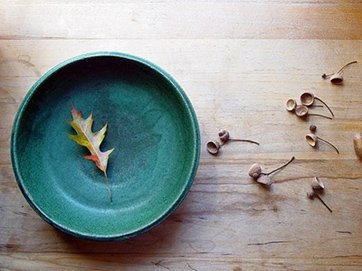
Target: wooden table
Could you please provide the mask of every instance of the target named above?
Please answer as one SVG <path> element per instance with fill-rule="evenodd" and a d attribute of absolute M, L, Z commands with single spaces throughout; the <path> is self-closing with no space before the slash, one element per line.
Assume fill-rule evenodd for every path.
<path fill-rule="evenodd" d="M 334 86 L 320 77 L 323 72 L 331 72 L 350 60 L 362 61 L 362 2 L 355 0 L 346 1 L 332 0 L 310 1 L 303 0 L 241 1 L 119 1 L 111 0 L 97 1 L 69 0 L 0 1 L 0 270 L 261 270 L 362 270 L 362 162 L 358 160 L 353 150 L 352 137 L 355 132 L 362 131 L 362 62 L 351 66 L 344 73 L 345 82 L 343 86 Z M 12 124 L 17 108 L 31 85 L 49 69 L 63 60 L 82 53 L 102 50 L 120 51 L 144 57 L 166 69 L 183 87 L 193 104 L 198 116 L 202 140 L 201 160 L 196 178 L 190 192 L 180 207 L 163 223 L 144 235 L 122 242 L 100 243 L 75 239 L 59 232 L 40 219 L 26 202 L 16 184 L 11 166 L 9 146 Z M 334 111 L 337 118 L 330 120 L 314 117 L 304 121 L 284 110 L 287 98 L 296 98 L 307 89 L 327 101 Z M 294 155 L 297 161 L 273 176 L 274 183 L 268 191 L 256 183 L 246 174 L 253 161 L 263 164 L 266 170 L 282 164 Z M 258 140 L 262 145 L 236 144 L 225 146 L 217 158 L 206 153 L 206 140 L 217 138 L 217 131 L 221 128 L 228 129 L 232 136 Z M 329 140 L 339 147 L 339 155 L 326 145 L 314 149 L 307 145 L 304 138 L 311 123 L 318 126 L 318 135 Z M 333 210 L 332 214 L 317 200 L 311 201 L 305 196 L 315 175 L 327 185 L 324 199 Z M 328 112 L 321 108 L 314 108 L 313 111 Z"/>

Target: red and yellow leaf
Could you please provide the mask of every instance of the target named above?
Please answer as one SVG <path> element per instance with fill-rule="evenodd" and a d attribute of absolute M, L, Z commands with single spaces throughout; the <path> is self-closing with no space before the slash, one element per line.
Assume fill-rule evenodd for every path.
<path fill-rule="evenodd" d="M 81 111 L 77 111 L 73 104 L 71 112 L 73 119 L 70 123 L 71 127 L 75 130 L 77 134 L 73 135 L 69 134 L 69 138 L 73 140 L 80 145 L 84 146 L 90 151 L 91 155 L 84 156 L 84 158 L 94 161 L 97 167 L 106 175 L 106 173 L 109 156 L 115 148 L 104 152 L 100 151 L 100 146 L 105 136 L 107 129 L 107 124 L 103 126 L 103 128 L 97 132 L 92 132 L 93 121 L 91 113 L 87 119 L 83 119 Z"/>

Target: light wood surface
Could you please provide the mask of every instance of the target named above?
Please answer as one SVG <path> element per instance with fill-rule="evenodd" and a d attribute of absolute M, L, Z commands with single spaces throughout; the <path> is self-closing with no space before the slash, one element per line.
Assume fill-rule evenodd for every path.
<path fill-rule="evenodd" d="M 0 270 L 229 270 L 362 270 L 362 162 L 358 160 L 353 150 L 352 135 L 362 129 L 362 1 L 320 0 L 262 1 L 111 1 L 42 1 L 0 1 Z M 50 68 L 67 58 L 83 53 L 102 50 L 120 51 L 144 57 L 166 69 L 182 86 L 192 102 L 197 113 L 202 137 L 202 148 L 199 170 L 190 192 L 179 208 L 162 224 L 144 235 L 123 242 L 101 243 L 74 239 L 59 232 L 40 219 L 26 202 L 16 184 L 11 166 L 9 146 L 12 124 L 17 108 L 31 85 Z M 325 100 L 334 110 L 336 117 L 333 121 L 314 117 L 302 121 L 285 110 L 284 105 L 287 98 L 297 98 L 307 89 Z M 252 162 L 259 162 L 269 170 L 295 155 L 296 161 L 273 177 L 275 182 L 268 191 L 248 178 L 247 171 Z M 205 149 L 206 140 L 217 138 L 217 131 L 221 128 L 228 129 L 232 136 L 258 140 L 262 145 L 234 144 L 225 146 L 218 157 L 210 156 Z M 325 144 L 315 150 L 307 145 L 304 138 L 310 123 L 318 125 L 318 135 L 331 141 L 341 150 L 339 156 Z M 317 200 L 312 201 L 305 197 L 314 176 L 319 176 L 326 186 L 326 192 L 323 198 L 333 210 L 332 214 Z M 319 77 L 323 72 L 331 72 L 350 60 L 360 61 L 345 71 L 345 85 L 335 86 Z M 314 111 L 324 111 L 315 107 Z"/>

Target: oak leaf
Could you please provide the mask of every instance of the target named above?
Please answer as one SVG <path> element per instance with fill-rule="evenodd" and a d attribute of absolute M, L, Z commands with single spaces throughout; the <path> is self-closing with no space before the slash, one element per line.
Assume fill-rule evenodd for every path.
<path fill-rule="evenodd" d="M 83 157 L 85 158 L 94 161 L 96 165 L 104 174 L 107 178 L 107 173 L 106 173 L 109 156 L 112 152 L 114 148 L 104 152 L 100 151 L 100 146 L 105 136 L 107 129 L 107 124 L 104 125 L 102 129 L 97 132 L 92 132 L 93 119 L 92 117 L 92 112 L 87 119 L 83 119 L 81 111 L 77 111 L 72 104 L 71 113 L 73 120 L 69 123 L 74 130 L 78 133 L 75 135 L 68 134 L 69 138 L 73 140 L 80 145 L 84 146 L 89 150 L 91 154 Z"/>

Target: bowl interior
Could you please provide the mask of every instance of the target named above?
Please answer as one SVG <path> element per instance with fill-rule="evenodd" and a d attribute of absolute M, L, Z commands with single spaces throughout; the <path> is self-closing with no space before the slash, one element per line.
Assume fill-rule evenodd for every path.
<path fill-rule="evenodd" d="M 191 184 L 197 167 L 199 151 L 199 139 L 197 122 L 191 106 L 183 92 L 174 81 L 156 67 L 135 59 L 113 55 L 85 57 L 61 66 L 45 76 L 33 88 L 21 107 L 13 127 L 12 153 L 14 168 L 19 185 L 27 199 L 41 216 L 62 230 L 78 236 L 96 239 L 124 238 L 144 231 L 161 221 L 176 207 L 186 194 Z M 101 146 L 102 151 L 115 148 L 110 157 L 107 172 L 114 200 L 110 201 L 103 174 L 92 161 L 83 158 L 89 151 L 69 139 L 67 133 L 75 134 L 68 122 L 71 118 L 70 111 L 72 103 L 82 112 L 85 119 L 92 111 L 94 120 L 93 131 L 99 131 L 104 124 L 108 122 L 108 130 Z"/>

